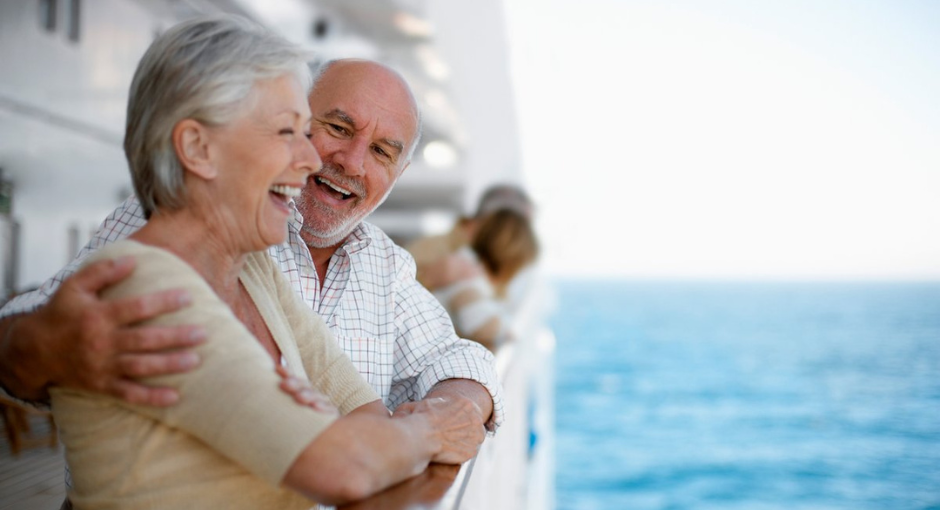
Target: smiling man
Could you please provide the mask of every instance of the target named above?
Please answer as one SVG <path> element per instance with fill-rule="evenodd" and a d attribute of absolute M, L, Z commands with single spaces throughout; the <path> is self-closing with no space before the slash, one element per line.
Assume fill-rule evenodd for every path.
<path fill-rule="evenodd" d="M 272 248 L 270 253 L 297 292 L 312 309 L 321 315 L 357 368 L 394 412 L 405 415 L 418 406 L 432 407 L 443 416 L 458 406 L 470 406 L 479 411 L 480 435 L 460 441 L 479 444 L 484 438 L 483 424 L 493 431 L 502 419 L 501 395 L 490 352 L 477 344 L 458 338 L 446 312 L 415 279 L 414 260 L 378 228 L 362 220 L 380 205 L 409 164 L 420 134 L 420 116 L 410 88 L 396 72 L 373 61 L 341 60 L 324 65 L 308 98 L 313 116 L 310 137 L 323 162 L 295 202 L 286 243 Z M 136 378 L 192 370 L 200 361 L 186 348 L 201 341 L 205 333 L 193 328 L 140 328 L 136 323 L 188 305 L 188 295 L 174 291 L 117 302 L 103 302 L 97 293 L 133 272 L 133 260 L 103 261 L 74 272 L 84 258 L 100 246 L 124 238 L 146 223 L 138 202 L 132 197 L 109 216 L 76 260 L 34 292 L 11 301 L 0 313 L 0 381 L 8 392 L 24 400 L 45 400 L 50 386 L 59 385 L 108 393 L 134 403 L 169 406 L 180 397 L 170 389 L 145 387 Z M 466 454 L 454 451 L 453 462 L 467 460 Z"/>
<path fill-rule="evenodd" d="M 325 248 L 335 247 L 372 211 L 386 198 L 393 185 L 409 163 L 419 137 L 420 121 L 413 97 L 398 75 L 372 62 L 349 60 L 329 63 L 320 73 L 310 97 L 313 120 L 311 128 L 311 139 L 323 159 L 323 166 L 297 204 L 305 219 L 303 229 L 304 240 L 312 247 Z"/>

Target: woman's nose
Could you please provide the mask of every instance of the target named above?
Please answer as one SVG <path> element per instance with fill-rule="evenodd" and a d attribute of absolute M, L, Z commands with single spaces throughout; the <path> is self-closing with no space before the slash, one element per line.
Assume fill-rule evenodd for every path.
<path fill-rule="evenodd" d="M 300 164 L 299 166 L 308 174 L 316 173 L 322 166 L 322 160 L 317 150 L 308 138 L 302 137 L 299 141 L 300 145 L 297 160 Z"/>

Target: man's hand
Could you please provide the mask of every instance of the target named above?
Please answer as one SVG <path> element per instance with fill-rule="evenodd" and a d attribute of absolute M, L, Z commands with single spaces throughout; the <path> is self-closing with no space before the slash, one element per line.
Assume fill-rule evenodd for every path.
<path fill-rule="evenodd" d="M 471 399 L 459 397 L 429 398 L 416 402 L 408 402 L 401 405 L 394 411 L 393 418 L 398 418 L 412 414 L 423 413 L 429 420 L 432 431 L 432 440 L 440 446 L 439 451 L 431 458 L 432 462 L 448 464 L 460 464 L 474 457 L 485 438 L 485 428 L 479 407 Z"/>
<path fill-rule="evenodd" d="M 140 322 L 188 306 L 191 298 L 186 291 L 170 290 L 144 296 L 105 302 L 98 296 L 99 292 L 130 275 L 135 263 L 130 257 L 92 263 L 63 282 L 47 304 L 36 312 L 4 320 L 0 328 L 0 376 L 4 385 L 13 395 L 26 400 L 42 400 L 48 398 L 48 386 L 56 385 L 106 393 L 132 403 L 159 406 L 171 405 L 179 399 L 174 389 L 144 386 L 135 379 L 191 370 L 199 364 L 199 356 L 188 348 L 203 342 L 206 333 L 200 328 L 191 326 L 168 327 L 138 326 Z"/>
<path fill-rule="evenodd" d="M 433 387 L 424 400 L 402 404 L 395 411 L 392 417 L 398 417 L 417 412 L 427 412 L 436 436 L 441 442 L 441 450 L 431 461 L 452 464 L 462 463 L 475 456 L 485 437 L 486 430 L 484 424 L 490 419 L 493 409 L 492 399 L 485 387 L 475 381 L 463 379 L 450 379 L 439 382 Z"/>

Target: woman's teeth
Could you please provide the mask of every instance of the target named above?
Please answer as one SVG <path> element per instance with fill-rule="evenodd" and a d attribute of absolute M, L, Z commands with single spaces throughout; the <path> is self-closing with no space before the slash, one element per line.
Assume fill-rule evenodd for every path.
<path fill-rule="evenodd" d="M 284 185 L 274 185 L 269 190 L 273 192 L 285 196 L 289 198 L 295 198 L 301 195 L 302 188 Z"/>

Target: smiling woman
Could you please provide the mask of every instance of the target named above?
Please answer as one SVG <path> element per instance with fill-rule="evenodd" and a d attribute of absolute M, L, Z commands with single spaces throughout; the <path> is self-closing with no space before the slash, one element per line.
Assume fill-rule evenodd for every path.
<path fill-rule="evenodd" d="M 414 407 L 409 414 L 392 419 L 382 402 L 341 351 L 323 321 L 300 301 L 264 249 L 285 239 L 291 201 L 322 163 L 308 136 L 311 118 L 306 96 L 310 81 L 304 53 L 277 36 L 238 18 L 197 19 L 175 27 L 156 40 L 140 62 L 131 90 L 125 146 L 137 195 L 150 220 L 139 231 L 96 252 L 86 263 L 121 257 L 136 259 L 134 274 L 101 293 L 111 303 L 168 289 L 186 289 L 193 300 L 189 307 L 144 322 L 153 326 L 195 325 L 205 329 L 207 340 L 196 348 L 202 365 L 188 373 L 148 378 L 144 382 L 176 389 L 182 399 L 174 406 L 161 408 L 138 406 L 98 394 L 63 388 L 49 390 L 74 481 L 69 494 L 76 508 L 309 508 L 312 500 L 332 504 L 363 497 L 420 472 L 447 447 L 436 427 L 467 437 L 483 434 L 479 411 L 466 406 L 448 415 L 448 425 L 431 416 L 432 404 Z M 320 194 L 334 206 L 350 200 L 354 208 L 378 199 L 386 182 L 380 177 L 361 188 L 327 176 L 320 180 L 334 187 L 350 187 L 349 198 L 338 198 L 333 188 Z M 404 168 L 386 160 L 387 178 Z M 324 393 L 336 408 L 321 396 L 309 396 L 314 389 Z"/>
<path fill-rule="evenodd" d="M 189 214 L 213 218 L 211 235 L 227 235 L 246 251 L 255 251 L 283 242 L 286 237 L 286 221 L 291 212 L 289 200 L 300 193 L 310 173 L 320 167 L 319 157 L 307 138 L 310 115 L 303 86 L 294 76 L 287 75 L 277 78 L 258 82 L 245 102 L 244 112 L 227 124 L 208 126 L 189 118 L 179 122 L 173 132 L 174 144 L 179 147 L 180 159 L 188 171 L 185 178 L 185 211 Z"/>

